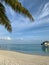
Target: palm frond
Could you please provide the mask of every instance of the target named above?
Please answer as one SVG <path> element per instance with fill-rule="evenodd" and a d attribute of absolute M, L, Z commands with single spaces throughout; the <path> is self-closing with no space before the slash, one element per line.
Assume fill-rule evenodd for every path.
<path fill-rule="evenodd" d="M 5 26 L 5 27 L 10 33 L 12 30 L 10 22 L 5 13 L 5 9 L 3 5 L 0 3 L 0 24 Z"/>
<path fill-rule="evenodd" d="M 25 15 L 30 19 L 34 21 L 34 19 L 28 10 L 22 6 L 22 4 L 17 0 L 4 0 L 5 2 L 6 3 L 12 7 L 15 11 L 19 13 L 23 13 Z"/>

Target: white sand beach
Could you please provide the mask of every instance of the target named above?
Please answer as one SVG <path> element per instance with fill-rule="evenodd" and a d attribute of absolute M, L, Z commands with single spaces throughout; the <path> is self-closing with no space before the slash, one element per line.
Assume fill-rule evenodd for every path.
<path fill-rule="evenodd" d="M 32 55 L 26 54 L 15 52 L 10 51 L 0 50 L 0 65 L 49 65 L 49 56 L 44 56 L 36 55 Z"/>

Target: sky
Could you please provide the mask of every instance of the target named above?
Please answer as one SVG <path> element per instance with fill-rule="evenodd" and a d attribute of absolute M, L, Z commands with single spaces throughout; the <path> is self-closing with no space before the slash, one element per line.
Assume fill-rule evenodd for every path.
<path fill-rule="evenodd" d="M 7 5 L 4 3 L 3 3 L 5 7 L 6 11 L 6 14 L 11 22 L 12 28 L 12 33 L 10 33 L 4 28 L 5 27 L 0 25 L 0 37 L 6 37 L 17 38 L 26 39 L 30 39 L 43 40 L 49 40 L 49 0 L 28 0 L 30 1 L 26 0 L 19 0 L 25 8 L 27 8 L 34 18 L 35 21 L 33 23 L 32 21 L 28 19 L 29 18 L 24 16 L 24 15 L 14 12 L 11 7 Z"/>

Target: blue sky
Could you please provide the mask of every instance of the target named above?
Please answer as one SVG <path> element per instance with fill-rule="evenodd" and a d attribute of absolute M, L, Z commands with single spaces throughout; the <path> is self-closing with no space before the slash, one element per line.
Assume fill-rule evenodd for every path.
<path fill-rule="evenodd" d="M 28 9 L 34 18 L 35 20 L 36 21 L 32 22 L 26 17 L 21 14 L 16 13 L 12 10 L 10 6 L 9 6 L 4 3 L 6 9 L 6 13 L 9 18 L 11 22 L 12 28 L 12 33 L 10 33 L 4 28 L 5 27 L 0 25 L 0 37 L 8 36 L 12 38 L 25 38 L 29 39 L 27 38 L 31 39 L 44 40 L 49 40 L 49 0 L 28 0 L 30 1 L 26 0 L 20 0 L 20 1 L 24 7 Z"/>

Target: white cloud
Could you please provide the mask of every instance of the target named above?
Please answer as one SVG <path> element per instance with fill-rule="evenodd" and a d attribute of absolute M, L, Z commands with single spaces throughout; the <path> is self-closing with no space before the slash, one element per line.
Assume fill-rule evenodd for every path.
<path fill-rule="evenodd" d="M 23 30 L 33 26 L 33 24 L 31 23 L 22 22 L 20 21 L 21 22 L 17 21 L 16 23 L 16 21 L 12 23 L 12 28 L 17 31 Z M 17 22 L 18 22 L 18 23 L 17 24 Z"/>
<path fill-rule="evenodd" d="M 11 40 L 11 38 L 6 36 L 2 37 L 0 37 L 0 40 Z"/>
<path fill-rule="evenodd" d="M 42 18 L 48 15 L 49 15 L 49 2 L 47 3 L 46 3 L 41 11 L 39 18 L 41 19 Z"/>

